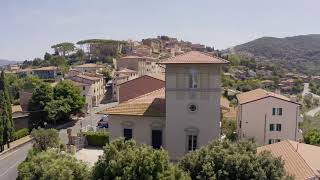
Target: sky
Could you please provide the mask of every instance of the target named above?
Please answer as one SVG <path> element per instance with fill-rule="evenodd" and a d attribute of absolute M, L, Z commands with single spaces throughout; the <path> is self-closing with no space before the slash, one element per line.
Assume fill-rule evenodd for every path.
<path fill-rule="evenodd" d="M 51 45 L 62 42 L 76 42 L 83 39 L 98 38 L 124 40 L 139 40 L 160 35 L 166 35 L 196 43 L 200 43 L 220 49 L 228 48 L 243 43 L 265 36 L 282 37 L 307 34 L 320 34 L 320 0 L 314 0 L 32 0 L 0 0 L 0 59 L 18 60 L 20 61 L 43 56 L 45 52 L 52 52 Z"/>

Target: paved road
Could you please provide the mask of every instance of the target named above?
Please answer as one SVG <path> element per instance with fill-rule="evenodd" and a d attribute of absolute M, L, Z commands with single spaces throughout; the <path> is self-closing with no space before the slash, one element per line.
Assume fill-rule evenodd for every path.
<path fill-rule="evenodd" d="M 80 131 L 81 127 L 81 122 L 83 128 L 90 126 L 96 126 L 98 121 L 100 120 L 103 115 L 99 114 L 96 114 L 96 113 L 105 109 L 105 108 L 114 106 L 118 104 L 119 103 L 111 103 L 107 104 L 100 104 L 99 107 L 96 107 L 92 110 L 94 111 L 82 120 L 81 121 L 77 121 L 72 127 L 68 127 L 61 129 L 59 134 L 61 139 L 62 139 L 64 143 L 67 143 L 68 139 L 67 138 L 67 129 L 71 128 L 74 133 L 76 133 Z"/>
<path fill-rule="evenodd" d="M 26 157 L 29 150 L 32 146 L 31 141 L 30 143 L 26 143 L 26 144 L 16 149 L 1 156 L 0 157 L 0 179 L 3 180 L 15 180 L 17 176 L 17 168 L 20 163 L 25 160 Z"/>
<path fill-rule="evenodd" d="M 17 176 L 17 167 L 21 162 L 25 160 L 26 157 L 29 150 L 30 148 L 31 150 L 32 144 L 28 143 L 8 153 L 1 156 L 0 157 L 0 180 L 15 180 Z M 102 115 L 96 113 L 106 108 L 107 107 L 111 107 L 117 104 L 118 103 L 111 103 L 107 104 L 103 104 L 98 107 L 95 107 L 92 113 L 92 116 L 88 116 L 83 119 L 82 122 L 83 127 L 93 124 L 93 126 L 96 126 L 97 122 L 102 116 Z M 66 132 L 67 128 L 65 128 L 60 130 L 60 135 L 61 139 L 65 142 L 67 142 L 67 136 Z M 72 127 L 67 127 L 74 129 L 72 130 L 78 132 L 80 129 L 80 122 L 76 122 Z"/>
<path fill-rule="evenodd" d="M 310 91 L 309 87 L 309 83 L 304 83 L 304 88 L 302 94 L 302 96 L 304 96 L 311 93 L 312 94 L 312 97 L 315 98 L 320 98 L 320 96 L 312 93 Z M 319 111 L 320 113 L 320 106 L 319 106 L 315 108 L 310 110 L 311 111 L 306 112 L 306 115 L 309 116 L 314 117 Z"/>

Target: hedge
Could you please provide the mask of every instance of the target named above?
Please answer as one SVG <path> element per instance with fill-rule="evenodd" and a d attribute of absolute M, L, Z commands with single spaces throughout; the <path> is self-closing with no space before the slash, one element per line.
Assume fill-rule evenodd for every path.
<path fill-rule="evenodd" d="M 21 129 L 17 131 L 16 130 L 13 134 L 13 141 L 19 139 L 28 135 L 29 135 L 29 129 L 28 128 L 24 128 L 22 129 Z"/>
<path fill-rule="evenodd" d="M 109 133 L 105 131 L 87 131 L 89 132 L 85 132 L 84 134 L 88 142 L 88 145 L 94 146 L 101 147 L 105 146 L 108 142 L 109 144 Z"/>

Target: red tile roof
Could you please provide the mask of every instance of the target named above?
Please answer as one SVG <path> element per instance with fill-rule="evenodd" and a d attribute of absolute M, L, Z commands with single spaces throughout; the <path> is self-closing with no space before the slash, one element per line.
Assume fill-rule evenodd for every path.
<path fill-rule="evenodd" d="M 320 167 L 319 162 L 320 147 L 309 145 L 288 140 L 285 140 L 280 142 L 260 147 L 257 148 L 257 152 L 260 153 L 263 151 L 270 151 L 273 156 L 277 157 L 281 157 L 285 164 L 284 165 L 285 171 L 289 174 L 294 176 L 294 179 L 299 180 L 311 179 L 317 177 L 319 177 L 320 173 L 319 171 Z"/>
<path fill-rule="evenodd" d="M 173 57 L 160 62 L 162 64 L 225 64 L 229 63 L 228 61 L 218 57 L 215 57 L 211 55 L 202 52 L 196 51 L 191 51 L 186 53 Z"/>
<path fill-rule="evenodd" d="M 239 94 L 236 95 L 236 96 L 238 100 L 239 104 L 243 104 L 268 97 L 273 97 L 284 100 L 290 102 L 298 104 L 298 103 L 295 102 L 290 100 L 288 97 L 282 95 L 267 91 L 263 89 L 257 88 L 259 89 L 257 89 L 250 91 Z"/>

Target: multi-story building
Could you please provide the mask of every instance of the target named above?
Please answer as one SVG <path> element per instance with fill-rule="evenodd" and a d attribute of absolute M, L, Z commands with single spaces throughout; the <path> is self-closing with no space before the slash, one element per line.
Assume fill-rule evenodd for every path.
<path fill-rule="evenodd" d="M 303 121 L 300 115 L 300 104 L 297 103 L 282 95 L 266 91 L 262 89 L 257 89 L 248 92 L 242 93 L 237 95 L 238 102 L 237 113 L 237 131 L 239 139 L 249 139 L 253 138 L 257 144 L 261 145 L 270 144 L 283 140 L 288 139 L 293 140 L 297 140 L 301 138 L 301 133 L 298 127 L 298 123 Z"/>
<path fill-rule="evenodd" d="M 160 65 L 158 64 L 159 60 L 160 59 L 149 57 L 142 56 L 144 57 L 136 56 L 126 56 L 116 60 L 116 69 L 121 69 L 125 68 L 137 71 L 138 75 L 142 75 L 150 73 L 162 73 L 164 72 L 164 68 Z"/>
<path fill-rule="evenodd" d="M 220 105 L 220 97 L 221 93 L 220 82 L 221 65 L 228 63 L 227 61 L 201 52 L 192 51 L 166 60 L 160 63 L 166 66 L 165 79 L 165 87 L 126 101 L 112 108 L 108 108 L 101 113 L 109 115 L 109 124 L 110 140 L 120 137 L 124 137 L 127 139 L 133 138 L 140 143 L 144 143 L 156 148 L 163 147 L 167 149 L 172 160 L 176 160 L 187 152 L 195 150 L 202 146 L 207 144 L 214 139 L 218 139 L 220 134 L 220 118 L 221 114 Z"/>
<path fill-rule="evenodd" d="M 86 72 L 95 74 L 102 70 L 104 70 L 102 69 L 106 67 L 105 66 L 97 64 L 89 63 L 88 64 L 84 64 L 80 65 L 74 67 L 75 70 L 82 72 Z"/>
<path fill-rule="evenodd" d="M 94 106 L 98 106 L 103 99 L 106 91 L 105 88 L 105 84 L 103 75 L 89 73 L 81 72 L 74 70 L 70 71 L 66 77 L 66 78 L 72 81 L 75 85 L 79 87 L 81 91 L 81 95 L 85 97 L 86 101 L 85 110 L 89 110 Z"/>
<path fill-rule="evenodd" d="M 33 71 L 32 74 L 39 77 L 39 78 L 44 79 L 55 79 L 57 77 L 58 67 L 54 66 L 47 66 L 49 67 L 44 67 L 38 68 L 31 70 Z"/>

